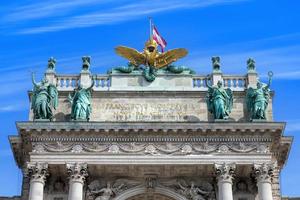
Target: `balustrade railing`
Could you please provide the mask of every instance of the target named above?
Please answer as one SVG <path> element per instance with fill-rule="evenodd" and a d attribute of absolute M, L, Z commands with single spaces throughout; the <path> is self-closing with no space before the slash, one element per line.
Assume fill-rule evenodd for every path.
<path fill-rule="evenodd" d="M 80 81 L 79 80 L 79 75 L 58 75 L 57 78 L 57 86 L 58 90 L 72 90 L 77 87 L 78 87 Z"/>
<path fill-rule="evenodd" d="M 193 87 L 196 88 L 207 88 L 207 83 L 206 85 L 207 81 L 209 85 L 210 83 L 210 78 L 206 76 L 193 76 L 193 80 L 192 78 L 193 83 Z"/>
<path fill-rule="evenodd" d="M 223 81 L 224 87 L 229 88 L 234 91 L 243 90 L 247 87 L 247 77 L 245 76 L 229 75 L 223 75 Z"/>
<path fill-rule="evenodd" d="M 58 90 L 72 90 L 80 85 L 80 76 L 78 75 L 58 75 L 56 78 L 57 81 L 56 82 Z M 97 75 L 95 79 L 95 83 L 94 88 L 95 90 L 100 89 L 109 88 L 110 86 L 110 79 L 108 75 Z"/>
<path fill-rule="evenodd" d="M 245 76 L 231 75 L 224 75 L 222 76 L 223 80 L 223 83 L 224 87 L 232 89 L 234 91 L 244 91 L 247 86 L 247 77 Z M 57 75 L 56 78 L 57 86 L 59 90 L 72 90 L 77 87 L 80 83 L 80 75 Z M 197 76 L 193 76 L 191 82 L 192 80 L 192 90 L 207 90 L 207 82 L 210 86 L 211 84 L 211 77 L 203 75 L 199 75 Z M 109 76 L 110 75 L 97 75 L 95 79 L 95 83 L 94 90 L 105 90 L 111 87 L 111 80 Z"/>

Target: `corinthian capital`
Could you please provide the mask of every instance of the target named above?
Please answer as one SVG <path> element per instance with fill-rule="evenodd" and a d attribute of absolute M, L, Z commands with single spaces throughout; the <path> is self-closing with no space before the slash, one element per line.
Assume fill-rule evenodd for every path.
<path fill-rule="evenodd" d="M 270 183 L 272 182 L 273 172 L 276 166 L 276 164 L 272 163 L 264 163 L 262 164 L 254 164 L 254 172 L 257 182 L 266 182 Z"/>
<path fill-rule="evenodd" d="M 76 182 L 80 182 L 83 183 L 88 175 L 87 170 L 87 163 L 67 163 L 66 166 L 68 173 L 70 177 L 70 181 Z"/>
<path fill-rule="evenodd" d="M 48 173 L 48 163 L 27 163 L 26 175 L 29 177 L 30 177 L 31 181 L 41 182 L 41 183 L 45 184 L 46 179 L 49 174 Z"/>
<path fill-rule="evenodd" d="M 233 178 L 235 169 L 236 168 L 235 164 L 232 163 L 228 164 L 230 163 L 223 163 L 221 164 L 215 164 L 215 168 L 218 181 L 226 181 L 232 183 Z"/>

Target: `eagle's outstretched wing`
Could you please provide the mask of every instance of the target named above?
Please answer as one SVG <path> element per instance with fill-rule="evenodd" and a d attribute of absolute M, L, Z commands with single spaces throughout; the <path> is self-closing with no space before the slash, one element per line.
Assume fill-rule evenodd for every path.
<path fill-rule="evenodd" d="M 121 56 L 127 59 L 133 64 L 137 66 L 142 65 L 140 64 L 145 64 L 146 59 L 144 55 L 136 50 L 135 49 L 123 46 L 119 46 L 115 48 L 116 53 Z"/>
<path fill-rule="evenodd" d="M 188 51 L 186 49 L 182 48 L 178 48 L 176 49 L 170 50 L 166 52 L 161 54 L 156 58 L 156 62 L 155 67 L 157 68 L 161 68 L 166 66 L 173 62 L 174 62 L 183 57 L 187 55 Z"/>

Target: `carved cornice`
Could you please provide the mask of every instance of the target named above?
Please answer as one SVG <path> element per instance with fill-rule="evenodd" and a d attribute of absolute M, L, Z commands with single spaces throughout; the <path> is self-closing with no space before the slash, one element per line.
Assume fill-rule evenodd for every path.
<path fill-rule="evenodd" d="M 49 174 L 48 173 L 48 164 L 46 163 L 27 163 L 27 168 L 25 174 L 29 177 L 30 177 L 31 182 L 39 182 L 43 184 L 45 184 L 46 179 Z"/>
<path fill-rule="evenodd" d="M 254 168 L 254 174 L 256 178 L 258 184 L 259 183 L 271 183 L 272 181 L 273 173 L 277 165 L 276 163 L 264 163 L 260 164 L 254 164 L 253 170 Z"/>
<path fill-rule="evenodd" d="M 88 175 L 87 168 L 87 163 L 66 163 L 66 166 L 69 176 L 71 182 L 79 182 L 83 184 L 85 180 Z"/>
<path fill-rule="evenodd" d="M 237 166 L 233 163 L 224 163 L 220 164 L 215 164 L 215 168 L 217 177 L 219 183 L 222 182 L 228 182 L 232 184 L 232 179 L 233 181 L 234 174 L 236 167 Z"/>
<path fill-rule="evenodd" d="M 204 133 L 209 132 L 226 133 L 230 132 L 231 134 L 238 133 L 240 134 L 246 132 L 254 133 L 257 132 L 262 133 L 267 132 L 271 133 L 276 132 L 282 132 L 285 127 L 285 123 L 279 122 L 257 122 L 247 123 L 237 122 L 226 121 L 222 122 L 215 123 L 205 122 L 194 122 L 196 123 L 188 122 L 135 122 L 17 122 L 17 126 L 19 133 L 23 131 L 27 132 L 35 130 L 39 132 L 45 131 L 48 132 L 56 131 L 63 132 L 78 132 L 82 131 L 91 132 L 89 131 L 98 132 L 131 132 L 135 133 L 146 132 L 161 132 L 186 133 L 195 132 Z"/>

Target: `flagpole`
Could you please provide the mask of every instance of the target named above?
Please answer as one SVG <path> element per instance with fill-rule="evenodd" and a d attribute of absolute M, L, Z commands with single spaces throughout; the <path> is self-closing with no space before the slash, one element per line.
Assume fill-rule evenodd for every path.
<path fill-rule="evenodd" d="M 153 18 L 149 17 L 149 23 L 150 27 L 149 25 L 150 31 L 150 38 L 151 40 L 153 36 L 152 35 L 152 30 L 153 26 L 152 23 L 152 19 Z"/>

